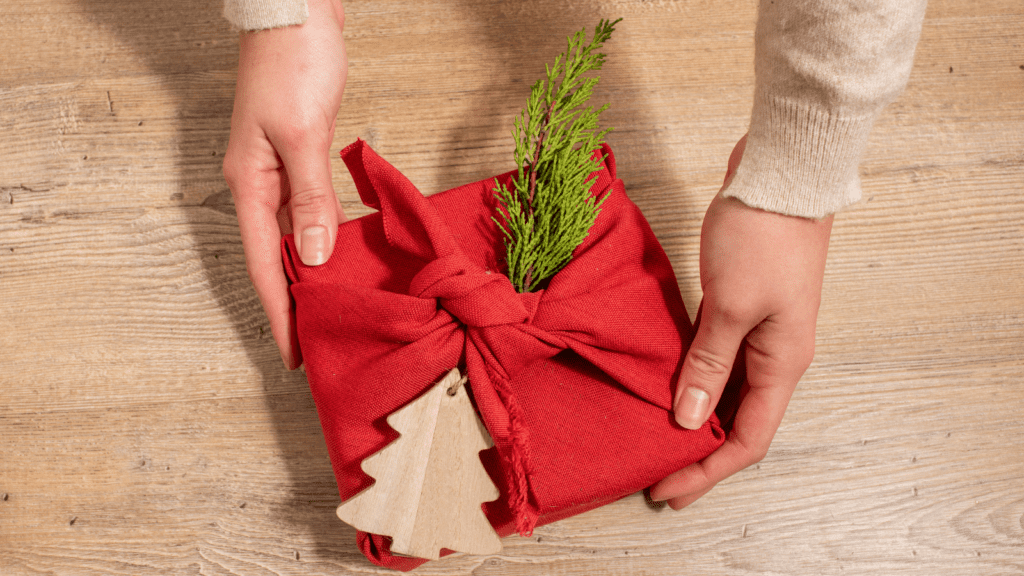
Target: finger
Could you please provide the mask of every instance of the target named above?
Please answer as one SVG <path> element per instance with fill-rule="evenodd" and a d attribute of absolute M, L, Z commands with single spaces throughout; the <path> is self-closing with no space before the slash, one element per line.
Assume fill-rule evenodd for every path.
<path fill-rule="evenodd" d="M 335 195 L 335 201 L 339 224 L 349 221 L 336 194 Z M 336 130 L 336 119 L 332 122 L 329 134 L 328 142 L 333 143 Z M 328 151 L 328 166 L 330 166 L 330 158 L 331 156 L 330 151 Z"/>
<path fill-rule="evenodd" d="M 651 489 L 651 498 L 656 501 L 681 499 L 687 496 L 704 494 L 722 480 L 755 462 L 745 447 L 731 436 L 722 446 L 702 461 L 694 463 L 664 478 Z"/>
<path fill-rule="evenodd" d="M 277 219 L 282 235 L 294 234 L 289 205 L 285 204 L 277 211 Z M 336 210 L 338 217 L 338 222 L 343 223 L 348 221 L 348 217 L 346 216 L 341 204 L 340 199 L 336 199 Z M 286 174 L 283 180 L 287 182 Z M 283 186 L 287 187 L 287 183 Z"/>
<path fill-rule="evenodd" d="M 670 499 L 667 502 L 668 506 L 677 511 L 691 504 L 708 493 L 712 489 L 709 488 L 700 492 Z"/>
<path fill-rule="evenodd" d="M 339 220 L 342 217 L 331 179 L 329 155 L 330 140 L 323 136 L 305 134 L 295 137 L 276 146 L 284 164 L 290 189 L 289 203 L 296 244 L 301 261 L 308 266 L 317 266 L 327 261 L 332 254 Z"/>
<path fill-rule="evenodd" d="M 704 424 L 715 407 L 729 378 L 736 356 L 744 337 L 757 322 L 745 321 L 743 316 L 726 313 L 709 298 L 701 303 L 700 319 L 695 337 L 685 357 L 673 406 L 676 422 L 686 429 L 698 429 Z"/>
<path fill-rule="evenodd" d="M 651 499 L 656 500 L 670 500 L 696 494 L 703 494 L 719 482 L 741 470 L 763 459 L 781 422 L 795 386 L 788 378 L 783 381 L 766 381 L 765 374 L 748 373 L 746 393 L 737 412 L 733 429 L 726 441 L 721 447 L 704 459 L 668 476 L 651 489 Z M 751 384 L 750 377 L 759 382 Z"/>
<path fill-rule="evenodd" d="M 271 199 L 280 197 L 282 184 L 280 171 L 266 170 L 253 172 L 230 180 L 236 208 L 248 273 L 269 320 L 272 334 L 280 352 L 283 362 L 288 369 L 295 369 L 300 363 L 291 322 L 291 302 L 281 258 L 281 230 L 278 223 L 276 205 Z"/>

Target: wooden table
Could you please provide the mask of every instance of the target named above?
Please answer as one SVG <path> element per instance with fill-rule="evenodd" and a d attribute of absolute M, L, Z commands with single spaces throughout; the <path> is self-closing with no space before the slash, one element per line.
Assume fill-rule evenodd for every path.
<path fill-rule="evenodd" d="M 0 574 L 379 574 L 355 549 L 353 531 L 335 518 L 336 488 L 305 376 L 284 370 L 246 272 L 232 203 L 220 169 L 229 131 L 238 43 L 214 0 L 5 0 L 0 8 L 0 451 Z M 417 570 L 419 574 L 703 575 L 836 574 L 1002 575 L 1024 573 L 1024 7 L 1018 0 L 932 0 L 908 91 L 880 118 L 862 167 L 866 201 L 836 218 L 814 364 L 801 383 L 767 459 L 734 476 L 685 511 L 650 510 L 637 494 L 608 507 L 537 530 L 533 538 L 509 537 L 500 556 L 448 558 Z M 607 119 L 621 174 L 673 260 L 686 302 L 694 312 L 700 296 L 696 260 L 702 212 L 720 184 L 729 150 L 745 130 L 751 101 L 754 1 L 625 2 L 621 0 L 550 2 L 352 0 L 346 4 L 351 73 L 334 146 L 364 138 L 428 193 L 475 180 L 512 166 L 510 125 L 543 65 L 562 49 L 564 36 L 603 17 L 625 16 L 612 42 L 598 98 L 612 103 Z M 365 214 L 342 163 L 334 159 L 335 186 L 349 215 Z"/>

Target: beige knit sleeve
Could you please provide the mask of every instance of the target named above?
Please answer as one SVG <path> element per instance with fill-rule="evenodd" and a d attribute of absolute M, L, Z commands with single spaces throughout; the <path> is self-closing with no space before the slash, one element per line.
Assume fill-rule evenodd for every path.
<path fill-rule="evenodd" d="M 861 199 L 858 167 L 871 127 L 882 108 L 896 98 L 907 83 L 927 0 L 761 0 L 755 37 L 756 89 L 747 145 L 734 179 L 723 195 L 736 198 L 753 207 L 791 215 L 821 218 Z"/>
<path fill-rule="evenodd" d="M 308 17 L 308 8 L 306 0 L 224 0 L 223 14 L 238 30 L 250 31 L 281 27 L 304 23 Z"/>

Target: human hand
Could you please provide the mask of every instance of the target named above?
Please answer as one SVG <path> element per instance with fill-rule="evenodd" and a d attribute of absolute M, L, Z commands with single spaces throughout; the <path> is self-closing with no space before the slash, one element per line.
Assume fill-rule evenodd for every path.
<path fill-rule="evenodd" d="M 703 425 L 718 404 L 736 360 L 746 367 L 735 418 L 724 444 L 708 457 L 666 477 L 651 489 L 652 500 L 666 500 L 673 509 L 680 510 L 708 492 L 716 483 L 764 458 L 797 383 L 811 363 L 832 217 L 818 220 L 782 215 L 749 207 L 734 198 L 726 198 L 720 194 L 711 202 L 702 225 L 700 264 L 703 298 L 698 314 L 696 336 L 684 360 L 674 403 L 675 420 L 684 428 L 695 429 Z M 746 136 L 736 146 L 730 158 L 724 191 L 728 186 L 745 148 Z"/>
<path fill-rule="evenodd" d="M 346 219 L 331 182 L 330 149 L 347 73 L 347 60 L 342 34 L 344 14 L 340 0 L 309 0 L 309 18 L 301 25 L 241 33 L 238 74 L 229 143 L 222 168 L 234 200 L 249 275 L 269 319 L 272 332 L 286 366 L 291 370 L 302 364 L 290 319 L 290 299 L 281 256 L 281 236 L 294 230 L 300 259 L 309 266 L 325 263 L 333 251 L 338 223 Z"/>

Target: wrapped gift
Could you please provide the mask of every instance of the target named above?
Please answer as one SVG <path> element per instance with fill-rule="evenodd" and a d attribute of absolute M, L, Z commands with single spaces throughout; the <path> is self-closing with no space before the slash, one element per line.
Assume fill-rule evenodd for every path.
<path fill-rule="evenodd" d="M 567 265 L 536 292 L 517 293 L 503 271 L 504 247 L 501 228 L 496 224 L 495 187 L 512 179 L 512 172 L 424 197 L 409 180 L 360 140 L 341 152 L 363 202 L 379 212 L 340 224 L 332 258 L 320 267 L 303 266 L 291 235 L 283 240 L 285 267 L 291 283 L 296 334 L 343 502 L 374 483 L 359 464 L 399 436 L 384 419 L 418 397 L 455 366 L 466 372 L 473 402 L 495 445 L 481 453 L 481 461 L 502 495 L 482 508 L 499 535 L 530 534 L 534 527 L 582 513 L 648 487 L 669 474 L 705 457 L 721 445 L 725 436 L 715 415 L 700 430 L 683 430 L 673 419 L 672 400 L 682 358 L 694 335 L 671 265 L 641 212 L 626 195 L 611 149 L 604 145 L 600 167 L 592 176 L 591 193 L 604 199 L 598 219 Z M 359 532 L 358 545 L 373 563 L 401 570 L 413 569 L 425 560 L 392 555 L 387 537 Z"/>

